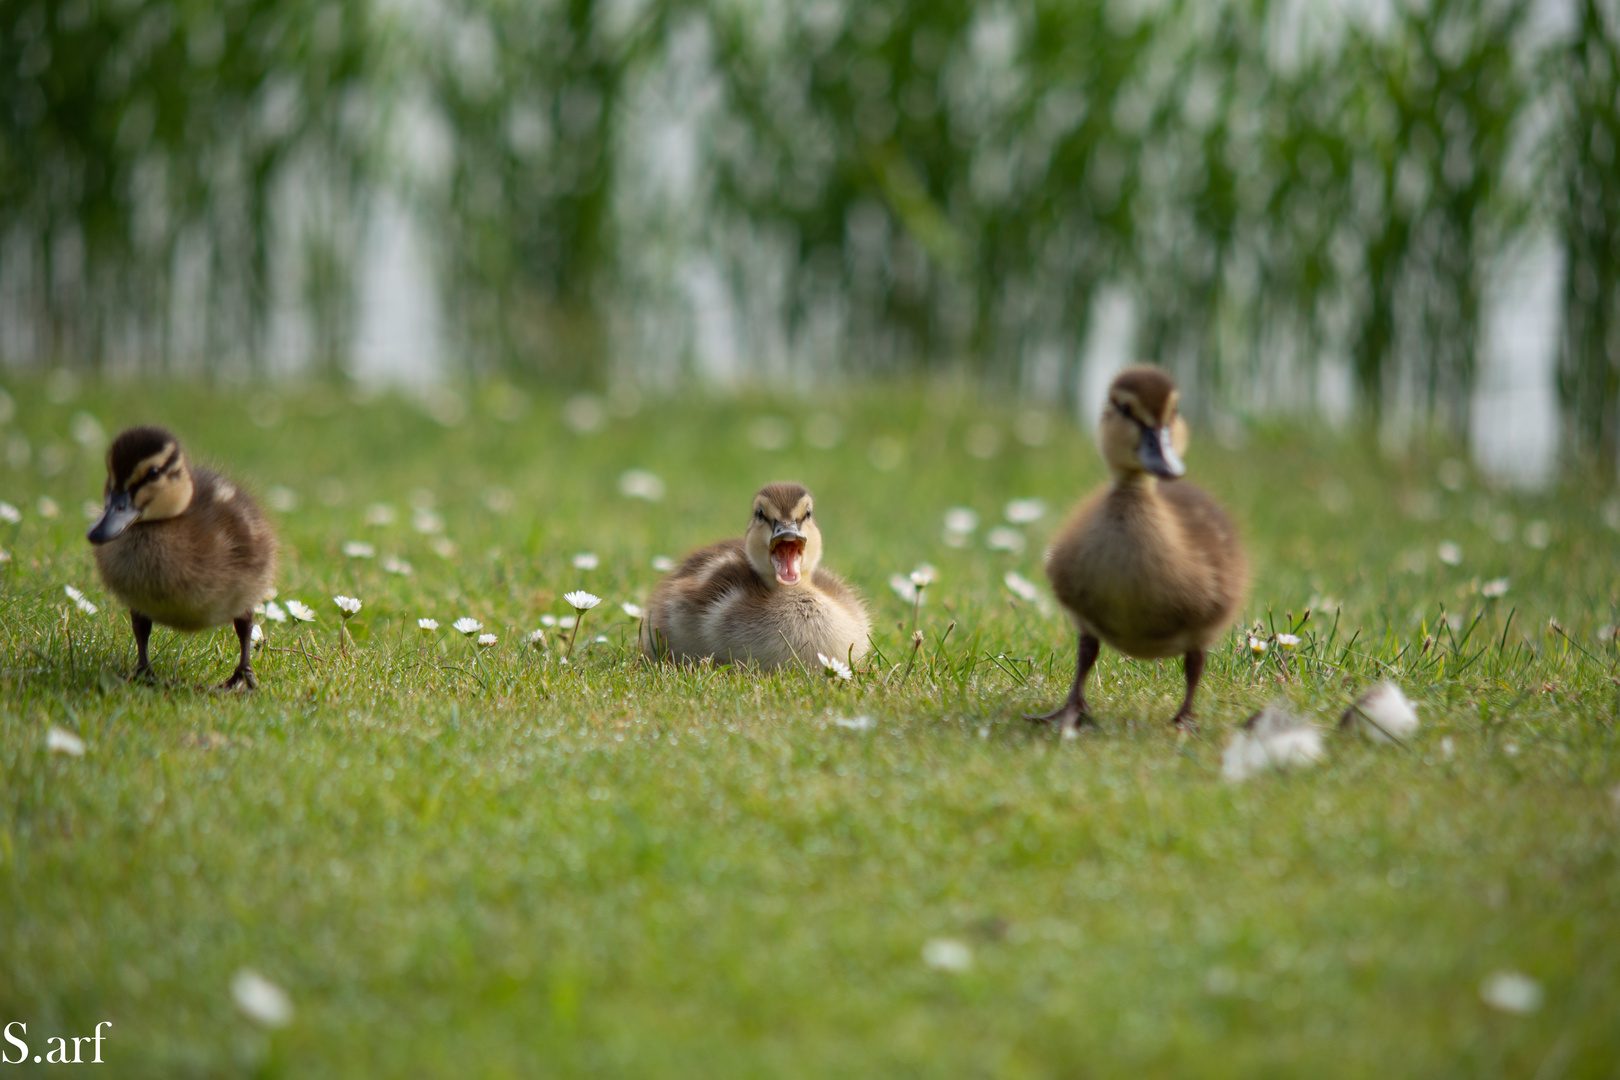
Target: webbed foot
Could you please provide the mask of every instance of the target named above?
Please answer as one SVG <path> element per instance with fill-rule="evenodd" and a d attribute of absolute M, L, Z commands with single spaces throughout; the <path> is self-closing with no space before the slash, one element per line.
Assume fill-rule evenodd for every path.
<path fill-rule="evenodd" d="M 1031 722 L 1056 724 L 1065 735 L 1077 734 L 1084 729 L 1095 729 L 1097 725 L 1082 702 L 1068 701 L 1058 709 L 1048 714 L 1026 714 L 1025 719 Z"/>
<path fill-rule="evenodd" d="M 215 688 L 221 691 L 228 691 L 249 692 L 258 689 L 258 679 L 250 667 L 237 666 L 230 678 Z"/>

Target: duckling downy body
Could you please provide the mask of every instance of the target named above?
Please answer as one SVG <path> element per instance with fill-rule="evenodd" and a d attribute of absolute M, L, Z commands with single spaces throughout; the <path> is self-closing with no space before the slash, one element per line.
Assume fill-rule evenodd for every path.
<path fill-rule="evenodd" d="M 751 522 L 744 538 L 727 540 L 695 551 L 654 590 L 643 625 L 642 646 L 648 656 L 686 662 L 709 658 L 719 662 L 746 662 L 768 669 L 795 662 L 814 666 L 818 653 L 846 661 L 866 654 L 871 622 L 858 595 L 835 574 L 820 565 L 822 537 L 813 519 L 813 496 L 799 484 L 775 483 L 763 487 L 754 497 Z"/>
<path fill-rule="evenodd" d="M 1207 649 L 1232 620 L 1248 586 L 1247 560 L 1232 522 L 1212 498 L 1179 478 L 1186 472 L 1179 456 L 1185 445 L 1186 427 L 1178 415 L 1178 392 L 1168 374 L 1150 367 L 1124 370 L 1113 382 L 1098 430 L 1099 447 L 1114 479 L 1082 504 L 1052 544 L 1047 570 L 1056 596 L 1074 618 L 1079 632 L 1077 671 L 1072 690 L 1062 708 L 1038 719 L 1058 722 L 1068 731 L 1092 723 L 1082 690 L 1103 642 L 1130 656 L 1147 659 L 1183 655 L 1187 690 L 1173 723 L 1191 727 L 1192 705 Z"/>
<path fill-rule="evenodd" d="M 278 545 L 270 525 L 252 499 L 234 484 L 208 469 L 190 467 L 174 434 L 157 427 L 137 427 L 119 434 L 109 451 L 104 514 L 88 531 L 103 582 L 129 608 L 138 651 L 136 677 L 151 677 L 147 644 L 154 621 L 181 631 L 197 631 L 232 623 L 240 639 L 240 662 L 223 687 L 252 689 L 258 684 L 251 667 L 252 609 L 271 593 Z"/>

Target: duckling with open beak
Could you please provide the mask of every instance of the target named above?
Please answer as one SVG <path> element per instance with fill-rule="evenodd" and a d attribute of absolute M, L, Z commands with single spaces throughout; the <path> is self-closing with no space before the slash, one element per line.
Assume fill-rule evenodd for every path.
<path fill-rule="evenodd" d="M 859 659 L 867 652 L 871 621 L 858 595 L 834 573 L 820 565 L 823 538 L 815 521 L 812 495 L 802 485 L 791 483 L 766 484 L 754 497 L 749 527 L 743 538 L 726 540 L 694 552 L 658 586 L 648 604 L 642 632 L 642 647 L 649 657 L 688 662 L 710 657 L 721 662 L 741 662 L 771 669 L 789 663 L 814 665 L 818 653 L 842 660 Z"/>

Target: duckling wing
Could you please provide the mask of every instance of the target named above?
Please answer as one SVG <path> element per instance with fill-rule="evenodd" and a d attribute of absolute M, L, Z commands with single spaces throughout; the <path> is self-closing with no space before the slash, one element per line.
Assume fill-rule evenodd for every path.
<path fill-rule="evenodd" d="M 860 659 L 868 651 L 871 626 L 871 620 L 861 595 L 837 574 L 819 565 L 811 577 L 812 584 L 823 596 L 826 610 L 824 620 L 824 634 L 837 649 L 836 653 L 828 652 L 840 659 L 848 659 L 852 646 L 854 659 Z"/>
<path fill-rule="evenodd" d="M 1236 527 L 1219 503 L 1205 492 L 1193 485 L 1178 481 L 1160 485 L 1160 491 L 1179 523 L 1188 548 L 1199 556 L 1206 567 L 1208 598 L 1218 610 L 1217 620 L 1224 623 L 1247 592 L 1249 573 L 1247 557 Z"/>
<path fill-rule="evenodd" d="M 768 591 L 748 563 L 743 542 L 739 539 L 729 539 L 692 552 L 655 590 L 650 599 L 642 644 L 644 651 L 653 656 L 667 655 L 681 662 L 711 656 L 730 657 L 725 641 L 713 641 L 715 617 L 734 596 L 754 596 Z"/>
<path fill-rule="evenodd" d="M 193 499 L 186 511 L 175 518 L 133 526 L 122 538 L 96 550 L 104 581 L 130 606 L 164 625 L 191 631 L 222 625 L 246 614 L 265 597 L 274 581 L 277 547 L 273 530 L 249 495 L 208 469 L 193 468 Z"/>
<path fill-rule="evenodd" d="M 1117 488 L 1103 491 L 1085 503 L 1053 545 L 1047 571 L 1058 599 L 1074 614 L 1081 626 L 1127 654 L 1140 657 L 1174 656 L 1204 645 L 1223 629 L 1241 599 L 1247 580 L 1246 561 L 1231 522 L 1215 501 L 1194 486 L 1179 481 L 1157 485 L 1157 494 Z"/>

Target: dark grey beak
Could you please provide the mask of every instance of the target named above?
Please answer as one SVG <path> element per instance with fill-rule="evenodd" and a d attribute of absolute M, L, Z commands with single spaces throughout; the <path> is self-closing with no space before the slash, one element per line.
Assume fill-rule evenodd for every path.
<path fill-rule="evenodd" d="M 781 542 L 788 540 L 803 540 L 806 536 L 793 522 L 786 520 L 781 520 L 775 523 L 769 543 L 769 548 L 774 549 Z"/>
<path fill-rule="evenodd" d="M 104 544 L 118 537 L 140 517 L 140 511 L 133 506 L 130 494 L 126 491 L 115 491 L 107 496 L 103 515 L 90 528 L 87 533 L 87 539 L 93 544 Z"/>
<path fill-rule="evenodd" d="M 1171 427 L 1153 429 L 1144 426 L 1137 454 L 1140 463 L 1150 474 L 1167 479 L 1175 479 L 1184 475 L 1187 469 L 1174 449 Z"/>

